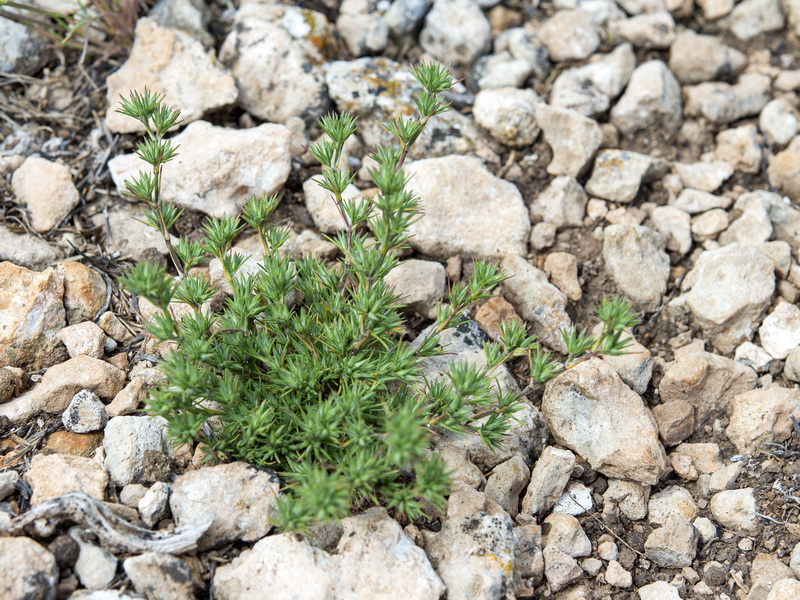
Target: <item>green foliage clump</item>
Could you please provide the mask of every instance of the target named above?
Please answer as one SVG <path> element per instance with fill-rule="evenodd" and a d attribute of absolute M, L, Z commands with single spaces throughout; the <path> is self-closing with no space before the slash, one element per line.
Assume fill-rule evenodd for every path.
<path fill-rule="evenodd" d="M 448 431 L 478 436 L 491 447 L 498 447 L 507 433 L 512 415 L 519 408 L 520 396 L 493 386 L 493 372 L 516 356 L 530 358 L 532 385 L 544 382 L 589 356 L 622 351 L 621 330 L 636 322 L 627 304 L 615 300 L 604 303 L 597 313 L 606 326 L 598 339 L 575 330 L 564 333 L 570 353 L 566 363 L 557 363 L 519 323 L 503 324 L 500 342 L 485 344 L 486 367 L 455 362 L 442 378 L 426 381 L 421 374 L 421 361 L 442 352 L 437 343 L 438 333 L 463 321 L 466 309 L 486 297 L 504 278 L 495 265 L 477 261 L 472 279 L 453 285 L 428 335 L 414 347 L 403 336 L 405 328 L 399 295 L 385 284 L 385 276 L 399 264 L 398 252 L 407 246 L 407 227 L 421 216 L 418 200 L 409 189 L 402 163 L 429 120 L 449 108 L 441 95 L 454 84 L 450 73 L 435 63 L 411 70 L 423 89 L 415 98 L 417 116 L 399 118 L 385 125 L 398 144 L 378 147 L 372 155 L 378 165 L 369 172 L 379 192 L 373 199 L 344 200 L 342 195 L 355 176 L 339 165 L 346 139 L 356 131 L 355 119 L 346 114 L 324 116 L 319 123 L 328 138 L 308 148 L 322 166 L 320 185 L 329 191 L 346 227 L 331 239 L 341 256 L 332 266 L 313 256 L 294 260 L 280 252 L 290 233 L 269 224 L 278 197 L 251 197 L 238 217 L 208 219 L 203 243 L 184 240 L 169 248 L 179 276 L 172 279 L 165 270 L 142 262 L 131 269 L 124 282 L 129 290 L 152 301 L 161 311 L 148 328 L 158 340 L 175 342 L 177 349 L 166 356 L 161 365 L 167 379 L 150 394 L 149 410 L 166 418 L 174 443 L 206 442 L 214 459 L 237 459 L 278 469 L 289 488 L 278 508 L 278 523 L 285 529 L 302 529 L 313 522 L 341 518 L 363 503 L 381 503 L 414 518 L 422 514 L 423 499 L 442 507 L 449 483 L 443 463 L 426 451 L 432 436 Z M 176 152 L 164 135 L 179 116 L 163 106 L 162 98 L 145 93 L 125 101 L 121 111 L 147 124 L 147 134 L 137 153 L 154 168 L 127 184 L 129 192 L 149 205 L 145 221 L 163 233 L 166 240 L 179 211 L 158 197 L 161 168 Z M 212 256 L 219 259 L 232 292 L 220 315 L 203 308 L 216 292 L 205 278 L 187 273 L 191 267 Z M 263 263 L 256 275 L 236 275 L 247 258 L 230 250 L 236 236 L 247 224 L 257 232 L 263 245 Z M 182 319 L 175 318 L 169 308 L 176 301 L 193 309 Z"/>

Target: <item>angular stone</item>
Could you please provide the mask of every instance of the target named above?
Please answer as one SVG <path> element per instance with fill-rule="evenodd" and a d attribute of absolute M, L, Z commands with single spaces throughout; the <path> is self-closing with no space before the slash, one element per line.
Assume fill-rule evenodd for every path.
<path fill-rule="evenodd" d="M 441 62 L 461 66 L 469 66 L 480 56 L 488 51 L 491 45 L 491 26 L 476 2 L 472 0 L 438 0 L 425 18 L 425 23 L 419 37 L 420 46 L 429 54 Z"/>
<path fill-rule="evenodd" d="M 652 174 L 657 162 L 649 156 L 627 151 L 607 149 L 601 151 L 595 159 L 594 166 L 590 179 L 586 184 L 586 191 L 590 194 L 609 201 L 623 203 L 629 203 L 636 197 L 642 182 Z"/>
<path fill-rule="evenodd" d="M 655 420 L 638 395 L 627 387 L 609 365 L 600 359 L 592 359 L 579 365 L 547 384 L 542 403 L 542 409 L 545 420 L 555 440 L 586 458 L 594 469 L 608 476 L 655 484 L 668 468 L 667 457 L 659 441 Z"/>
<path fill-rule="evenodd" d="M 161 417 L 140 416 L 142 417 L 122 416 L 110 419 L 106 427 L 103 443 L 106 456 L 104 465 L 115 485 L 121 486 L 146 480 L 146 471 L 150 466 L 149 461 L 153 459 L 152 454 L 162 454 L 167 450 L 166 433 L 166 420 Z"/>
<path fill-rule="evenodd" d="M 615 105 L 611 112 L 611 121 L 623 135 L 630 137 L 641 131 L 651 130 L 661 139 L 670 140 L 678 130 L 682 122 L 681 101 L 681 90 L 678 81 L 662 61 L 649 61 L 637 67 L 632 74 L 625 92 Z"/>
<path fill-rule="evenodd" d="M 712 496 L 709 506 L 710 510 L 717 522 L 724 527 L 740 535 L 756 535 L 762 526 L 756 514 L 757 510 L 753 488 L 744 488 L 742 489 L 722 491 Z"/>
<path fill-rule="evenodd" d="M 526 493 L 522 501 L 521 514 L 534 516 L 543 514 L 550 510 L 565 489 L 575 465 L 575 457 L 570 451 L 548 446 L 544 450 L 534 466 Z"/>
<path fill-rule="evenodd" d="M 426 541 L 426 550 L 429 558 L 447 587 L 448 598 L 452 600 L 467 600 L 473 597 L 502 599 L 501 590 L 509 590 L 513 585 L 513 572 L 515 544 L 511 519 L 506 515 L 491 515 L 484 513 L 478 513 L 472 516 L 446 520 L 440 533 Z"/>
<path fill-rule="evenodd" d="M 31 499 L 31 505 L 35 506 L 47 500 L 72 492 L 83 492 L 99 500 L 103 500 L 108 483 L 108 475 L 98 463 L 92 459 L 75 456 L 56 454 L 45 455 L 37 454 L 31 462 L 30 470 L 24 476 L 33 491 Z"/>
<path fill-rule="evenodd" d="M 38 273 L 7 262 L 2 262 L 0 266 L 0 289 L 4 290 L 0 298 L 0 365 L 36 369 L 52 365 L 61 358 L 59 331 L 65 326 L 66 313 L 63 304 L 64 282 L 53 268 Z"/>
<path fill-rule="evenodd" d="M 645 542 L 645 555 L 659 567 L 675 569 L 690 566 L 695 557 L 699 535 L 689 520 L 678 518 L 671 518 L 660 528 L 655 530 L 650 534 Z"/>
<path fill-rule="evenodd" d="M 66 347 L 71 357 L 82 355 L 86 355 L 98 359 L 103 358 L 105 353 L 104 349 L 105 345 L 106 337 L 105 333 L 92 321 L 85 321 L 85 322 L 63 328 L 59 333 L 60 338 Z"/>
<path fill-rule="evenodd" d="M 196 121 L 185 128 L 183 132 L 172 138 L 173 143 L 180 146 L 179 156 L 165 166 L 162 179 L 162 199 L 169 202 L 216 217 L 236 215 L 244 201 L 252 195 L 272 194 L 282 186 L 289 176 L 291 156 L 289 149 L 290 131 L 281 125 L 266 123 L 254 128 L 238 130 L 215 126 L 205 121 Z M 147 165 L 134 154 L 119 155 L 109 162 L 109 169 L 119 190 L 124 190 L 124 181 L 136 176 L 140 170 L 146 170 Z M 209 147 L 216 148 L 214 153 L 206 152 Z"/>
<path fill-rule="evenodd" d="M 436 306 L 441 300 L 445 292 L 446 278 L 444 266 L 439 262 L 410 259 L 403 262 L 388 273 L 385 278 L 385 283 L 400 295 L 400 300 L 407 309 L 418 313 L 427 318 L 433 319 L 436 315 Z"/>
<path fill-rule="evenodd" d="M 661 235 L 648 228 L 641 226 L 612 225 L 604 229 L 603 257 L 606 269 L 613 278 L 619 289 L 638 307 L 646 311 L 653 311 L 659 306 L 666 291 L 669 274 L 669 258 L 664 250 L 665 244 Z"/>
<path fill-rule="evenodd" d="M 102 399 L 112 399 L 123 387 L 126 373 L 106 362 L 84 355 L 80 355 L 50 368 L 43 377 L 41 382 L 32 391 L 35 405 L 42 411 L 50 413 L 62 413 L 67 407 L 77 392 L 83 389 L 89 389 Z"/>
<path fill-rule="evenodd" d="M 205 467 L 185 473 L 175 480 L 170 498 L 170 507 L 177 525 L 181 526 L 199 521 L 210 521 L 211 525 L 198 543 L 202 549 L 212 548 L 230 541 L 253 541 L 261 538 L 272 529 L 271 519 L 279 489 L 277 474 L 268 469 L 260 469 L 238 462 L 209 467 Z M 119 417 L 116 419 L 129 419 L 134 417 Z"/>
<path fill-rule="evenodd" d="M 137 21 L 134 43 L 126 62 L 107 78 L 107 102 L 106 124 L 112 133 L 140 133 L 146 131 L 141 122 L 117 112 L 121 97 L 128 99 L 131 90 L 147 90 L 164 96 L 165 105 L 180 112 L 180 118 L 186 123 L 198 120 L 205 114 L 236 102 L 238 94 L 235 80 L 228 71 L 217 62 L 214 56 L 205 49 L 202 43 L 187 32 L 161 26 L 153 18 L 142 18 Z"/>
<path fill-rule="evenodd" d="M 12 187 L 18 203 L 25 205 L 31 213 L 31 225 L 36 232 L 47 232 L 52 228 L 74 208 L 76 207 L 80 199 L 78 191 L 75 187 L 68 167 L 60 163 L 52 162 L 41 157 L 31 156 L 14 172 L 12 179 Z"/>
<path fill-rule="evenodd" d="M 107 423 L 108 417 L 103 404 L 97 396 L 91 390 L 81 390 L 74 396 L 69 405 L 62 415 L 62 421 L 67 429 L 75 433 L 87 433 L 103 429 Z"/>
<path fill-rule="evenodd" d="M 408 231 L 411 245 L 421 252 L 430 256 L 445 258 L 457 253 L 468 253 L 476 257 L 485 257 L 524 254 L 530 223 L 528 211 L 516 186 L 491 174 L 479 159 L 471 157 L 451 156 L 416 161 L 407 166 L 406 173 L 413 178 L 411 187 L 419 197 L 425 216 L 411 225 Z"/>
<path fill-rule="evenodd" d="M 0 224 L 0 261 L 8 261 L 20 266 L 38 270 L 47 268 L 60 257 L 61 252 L 40 238 L 23 233 L 14 233 L 8 230 L 4 225 Z"/>
<path fill-rule="evenodd" d="M 764 443 L 781 443 L 788 439 L 793 431 L 792 415 L 796 415 L 800 409 L 800 390 L 792 388 L 772 387 L 757 389 L 735 396 L 731 402 L 730 421 L 725 433 L 740 453 L 749 453 L 755 451 Z"/>
<path fill-rule="evenodd" d="M 123 569 L 130 579 L 137 592 L 153 598 L 162 598 L 172 600 L 192 600 L 195 596 L 193 590 L 194 586 L 191 569 L 185 561 L 172 555 L 152 552 L 147 552 L 142 554 L 128 558 L 123 563 Z"/>
<path fill-rule="evenodd" d="M 236 11 L 233 25 L 219 52 L 220 61 L 230 68 L 239 89 L 241 106 L 258 118 L 274 123 L 286 123 L 291 117 L 300 117 L 310 123 L 322 115 L 330 104 L 321 67 L 326 58 L 326 52 L 335 50 L 335 30 L 321 13 L 296 7 L 276 4 L 247 3 Z"/>
<path fill-rule="evenodd" d="M 585 191 L 575 178 L 571 176 L 561 176 L 555 178 L 530 204 L 531 218 L 540 219 L 552 223 L 558 227 L 579 227 L 583 225 L 586 205 L 588 198 Z"/>
<path fill-rule="evenodd" d="M 522 147 L 531 145 L 539 135 L 540 129 L 535 116 L 537 105 L 541 103 L 541 99 L 533 90 L 512 88 L 507 87 L 483 90 L 476 95 L 473 111 L 475 121 L 482 127 L 488 131 L 492 138 L 501 143 L 513 147 Z"/>
<path fill-rule="evenodd" d="M 683 280 L 681 287 L 684 294 L 671 302 L 678 311 L 683 304 L 690 311 L 695 323 L 700 327 L 704 336 L 723 352 L 732 352 L 741 343 L 750 339 L 763 311 L 768 307 L 775 287 L 774 264 L 768 257 L 753 246 L 735 243 L 715 250 L 706 251 L 701 254 L 694 267 Z"/>
<path fill-rule="evenodd" d="M 511 255 L 502 260 L 500 267 L 507 278 L 504 284 L 505 293 L 511 303 L 515 305 L 520 315 L 532 323 L 534 332 L 544 344 L 560 352 L 566 352 L 566 346 L 560 332 L 569 328 L 572 323 L 566 311 L 567 298 L 561 291 L 548 282 L 545 274 L 520 256 Z"/>
<path fill-rule="evenodd" d="M 600 37 L 598 30 L 587 12 L 580 10 L 560 10 L 551 17 L 539 28 L 537 35 L 547 46 L 552 60 L 557 62 L 586 59 L 596 51 L 600 44 Z"/>
<path fill-rule="evenodd" d="M 724 124 L 733 122 L 745 117 L 758 114 L 770 99 L 770 78 L 760 73 L 748 73 L 741 76 L 735 85 L 719 82 L 705 82 L 695 86 L 689 86 L 684 89 L 686 100 L 684 108 L 686 116 L 701 116 L 716 124 Z"/>
<path fill-rule="evenodd" d="M 585 170 L 595 153 L 599 149 L 603 139 L 602 131 L 597 122 L 573 110 L 562 108 L 552 107 L 542 102 L 536 105 L 536 119 L 542 129 L 545 140 L 552 149 L 553 157 L 547 168 L 547 172 L 552 175 L 569 175 L 573 177 L 579 177 Z"/>
<path fill-rule="evenodd" d="M 686 29 L 678 33 L 670 48 L 669 67 L 680 82 L 686 84 L 696 84 L 715 79 L 730 80 L 746 65 L 746 57 L 744 53 L 723 44 L 714 36 L 700 35 L 690 29 Z"/>
<path fill-rule="evenodd" d="M 54 555 L 29 537 L 0 537 L 0 596 L 10 599 L 31 599 L 38 598 L 51 599 L 56 597 L 56 592 L 59 575 L 59 571 Z"/>

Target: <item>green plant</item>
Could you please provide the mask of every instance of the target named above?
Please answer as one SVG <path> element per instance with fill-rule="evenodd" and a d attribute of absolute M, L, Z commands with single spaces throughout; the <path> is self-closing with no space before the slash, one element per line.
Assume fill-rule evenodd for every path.
<path fill-rule="evenodd" d="M 382 503 L 414 518 L 422 513 L 422 498 L 440 507 L 448 490 L 448 474 L 437 457 L 425 454 L 432 436 L 448 431 L 479 436 L 492 448 L 500 445 L 521 399 L 517 394 L 500 391 L 491 377 L 501 365 L 518 356 L 531 358 L 533 384 L 544 382 L 584 357 L 623 350 L 618 332 L 634 320 L 626 303 L 610 300 L 598 312 L 606 327 L 599 339 L 574 331 L 564 333 L 571 354 L 565 366 L 554 361 L 520 323 L 503 324 L 500 343 L 485 344 L 486 367 L 455 362 L 443 377 L 425 381 L 421 375 L 421 360 L 442 353 L 436 342 L 438 333 L 461 322 L 468 307 L 488 296 L 504 277 L 494 265 L 477 261 L 472 279 L 453 285 L 429 333 L 417 347 L 402 338 L 404 326 L 399 297 L 383 280 L 399 262 L 397 253 L 407 245 L 407 226 L 420 217 L 419 201 L 409 189 L 402 163 L 429 119 L 449 108 L 440 95 L 454 84 L 449 72 L 435 63 L 411 69 L 423 90 L 414 98 L 419 115 L 399 118 L 386 125 L 398 144 L 378 147 L 372 155 L 378 165 L 370 173 L 379 193 L 374 199 L 344 200 L 342 195 L 354 176 L 338 166 L 346 139 L 356 131 L 356 120 L 345 114 L 326 116 L 319 122 L 328 139 L 308 148 L 322 166 L 320 185 L 330 192 L 346 226 L 331 239 L 341 256 L 332 266 L 312 257 L 292 260 L 279 252 L 289 233 L 269 224 L 278 203 L 277 197 L 253 197 L 244 205 L 241 216 L 208 220 L 203 243 L 182 240 L 173 249 L 178 278 L 145 262 L 132 267 L 125 280 L 127 289 L 152 301 L 162 311 L 147 328 L 159 340 L 175 342 L 177 348 L 162 360 L 166 381 L 152 392 L 148 409 L 166 418 L 175 443 L 207 442 L 213 459 L 239 459 L 280 470 L 289 491 L 278 507 L 278 521 L 284 529 L 301 529 L 315 521 L 339 518 L 363 503 Z M 176 151 L 162 135 L 179 116 L 163 107 L 162 98 L 145 93 L 132 95 L 121 110 L 150 125 L 138 152 L 155 170 L 127 183 L 127 190 L 150 205 L 146 222 L 167 236 L 173 213 L 158 196 L 161 167 Z M 202 276 L 187 274 L 189 267 L 210 256 L 219 259 L 232 292 L 221 314 L 211 314 L 203 306 L 216 292 Z M 257 275 L 236 276 L 246 258 L 230 249 L 245 224 L 256 230 L 263 244 L 263 262 Z M 192 309 L 189 315 L 177 320 L 169 310 L 171 302 L 186 303 Z"/>

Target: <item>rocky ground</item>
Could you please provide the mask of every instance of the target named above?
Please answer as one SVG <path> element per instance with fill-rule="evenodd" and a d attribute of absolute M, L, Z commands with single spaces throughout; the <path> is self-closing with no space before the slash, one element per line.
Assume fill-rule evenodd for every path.
<path fill-rule="evenodd" d="M 31 30 L 0 17 L 0 319 L 0 595 L 4 598 L 428 598 L 432 599 L 593 598 L 781 600 L 800 597 L 800 425 L 800 308 L 800 139 L 798 125 L 800 2 L 789 0 L 567 0 L 527 1 L 423 0 L 311 2 L 302 5 L 164 0 L 152 10 L 142 4 L 132 49 L 101 56 L 53 47 Z M 357 114 L 361 136 L 347 148 L 347 164 L 359 172 L 351 193 L 370 194 L 368 151 L 385 138 L 379 122 L 410 107 L 409 63 L 429 58 L 449 63 L 463 80 L 450 96 L 455 111 L 434 119 L 407 166 L 427 214 L 413 229 L 413 253 L 389 278 L 407 297 L 414 330 L 427 326 L 447 285 L 469 273 L 474 258 L 496 258 L 509 276 L 498 297 L 475 309 L 474 322 L 444 336 L 451 358 L 468 358 L 500 319 L 519 316 L 558 351 L 561 327 L 593 325 L 592 308 L 604 294 L 624 294 L 643 314 L 631 355 L 588 361 L 529 397 L 503 453 L 492 454 L 473 439 L 437 438 L 435 449 L 456 474 L 446 512 L 412 524 L 377 507 L 304 536 L 272 533 L 269 514 L 281 485 L 275 473 L 239 463 L 201 466 L 202 450 L 168 446 L 162 419 L 145 415 L 144 400 L 159 378 L 159 349 L 141 331 L 153 311 L 118 287 L 118 276 L 136 260 L 165 261 L 163 240 L 135 220 L 142 210 L 119 193 L 124 179 L 137 171 L 135 122 L 114 112 L 120 95 L 148 86 L 181 110 L 186 123 L 174 134 L 182 155 L 164 171 L 164 196 L 185 209 L 174 235 L 198 236 L 205 215 L 232 215 L 250 194 L 282 192 L 278 220 L 295 231 L 287 251 L 333 258 L 335 249 L 322 237 L 343 226 L 329 199 L 311 179 L 318 172 L 304 147 L 320 135 L 314 120 L 331 108 Z M 498 375 L 506 386 L 524 385 L 525 361 Z M 77 10 L 73 0 L 35 0 L 35 4 L 64 12 Z M 257 247 L 246 233 L 236 246 L 257 261 Z M 206 272 L 218 282 L 221 268 L 212 261 Z"/>

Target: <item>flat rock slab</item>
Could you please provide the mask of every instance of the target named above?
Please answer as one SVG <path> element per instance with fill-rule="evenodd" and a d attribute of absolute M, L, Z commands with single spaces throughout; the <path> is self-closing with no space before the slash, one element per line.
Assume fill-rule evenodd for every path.
<path fill-rule="evenodd" d="M 479 258 L 524 254 L 530 227 L 528 210 L 516 186 L 491 174 L 478 158 L 464 156 L 449 156 L 422 160 L 411 163 L 406 170 L 412 178 L 409 187 L 419 196 L 425 216 L 409 228 L 410 244 L 422 253 L 439 258 L 446 258 L 455 254 L 464 253 Z"/>
<path fill-rule="evenodd" d="M 238 214 L 240 207 L 251 195 L 273 194 L 285 183 L 290 172 L 290 130 L 281 125 L 265 124 L 249 129 L 237 130 L 216 126 L 204 121 L 196 121 L 172 139 L 174 145 L 180 145 L 178 156 L 164 166 L 162 180 L 162 199 L 216 217 Z M 136 177 L 141 170 L 149 171 L 152 167 L 133 154 L 119 155 L 109 162 L 109 169 L 120 193 L 125 189 L 124 181 Z"/>

